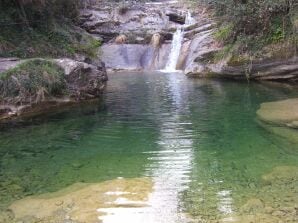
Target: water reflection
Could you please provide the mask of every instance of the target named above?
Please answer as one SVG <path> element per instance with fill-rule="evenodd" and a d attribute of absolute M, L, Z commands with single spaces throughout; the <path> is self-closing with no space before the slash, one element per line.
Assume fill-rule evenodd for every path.
<path fill-rule="evenodd" d="M 284 189 L 270 185 L 265 187 L 259 182 L 263 174 L 268 173 L 276 166 L 297 166 L 297 156 L 289 152 L 293 150 L 292 146 L 283 142 L 262 129 L 254 122 L 256 110 L 261 102 L 288 97 L 289 92 L 263 85 L 205 80 L 196 80 L 188 79 L 181 74 L 158 74 L 128 73 L 111 76 L 108 91 L 104 96 L 104 106 L 90 112 L 76 113 L 72 110 L 34 125 L 1 133 L 0 138 L 0 182 L 0 206 L 6 207 L 11 202 L 26 196 L 40 194 L 59 190 L 77 182 L 96 183 L 121 178 L 107 185 L 100 195 L 104 194 L 99 206 L 97 198 L 90 195 L 95 205 L 91 207 L 97 222 L 101 219 L 104 223 L 125 222 L 152 223 L 166 223 L 205 222 L 233 221 L 239 217 L 241 208 L 252 197 L 261 197 L 264 206 L 269 206 L 278 211 L 280 206 L 292 207 L 295 182 L 280 183 Z M 146 177 L 146 191 L 143 183 L 134 181 L 121 187 L 118 185 L 130 179 Z M 86 205 L 77 199 L 82 208 L 86 210 Z"/>
<path fill-rule="evenodd" d="M 185 115 L 188 115 L 187 108 L 188 101 L 186 100 L 188 91 L 184 91 L 180 78 L 185 78 L 182 76 L 174 76 L 168 75 L 165 82 L 158 86 L 157 91 L 153 91 L 151 96 L 156 98 L 161 91 L 165 97 L 163 100 L 167 100 L 167 107 L 167 111 L 162 113 L 157 113 L 155 118 L 159 121 L 159 137 L 156 143 L 156 150 L 143 152 L 149 156 L 145 176 L 151 177 L 153 182 L 153 191 L 149 196 L 146 207 L 131 208 L 123 207 L 100 210 L 106 212 L 106 215 L 100 218 L 105 223 L 115 223 L 122 219 L 129 222 L 156 223 L 163 223 L 186 222 L 186 217 L 183 213 L 181 202 L 181 192 L 187 190 L 190 179 L 190 174 L 192 170 L 193 154 L 193 139 L 192 122 L 184 118 Z M 126 203 L 131 205 L 130 200 Z"/>

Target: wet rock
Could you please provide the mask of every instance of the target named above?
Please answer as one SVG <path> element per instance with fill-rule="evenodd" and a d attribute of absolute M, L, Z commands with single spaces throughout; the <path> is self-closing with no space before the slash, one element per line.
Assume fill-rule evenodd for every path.
<path fill-rule="evenodd" d="M 130 208 L 141 208 L 146 207 L 146 202 L 150 193 L 152 192 L 153 185 L 150 179 L 146 178 L 139 178 L 135 179 L 118 179 L 95 184 L 75 184 L 58 192 L 46 194 L 39 196 L 30 197 L 14 202 L 9 208 L 14 215 L 14 220 L 25 222 L 29 218 L 31 219 L 30 223 L 37 222 L 34 220 L 38 218 L 38 222 L 82 222 L 95 223 L 99 222 L 99 217 L 104 216 L 109 209 L 114 210 L 114 211 L 124 206 L 127 211 Z"/>
<path fill-rule="evenodd" d="M 147 70 L 162 69 L 165 65 L 167 58 L 168 51 L 169 47 L 168 45 L 164 45 L 157 49 L 150 45 L 130 44 L 125 44 L 121 45 L 115 44 L 106 44 L 101 48 L 102 54 L 102 59 L 105 63 L 108 70 L 112 70 L 116 71 L 121 70 L 141 70 L 145 69 Z"/>
<path fill-rule="evenodd" d="M 289 99 L 280 101 L 272 102 L 262 103 L 259 110 L 257 111 L 257 115 L 259 119 L 266 122 L 271 123 L 278 125 L 284 125 L 290 127 L 294 126 L 293 127 L 295 128 L 298 121 L 298 98 L 293 98 L 295 99 Z"/>
<path fill-rule="evenodd" d="M 176 22 L 174 23 L 183 24 L 181 25 L 185 24 L 185 17 L 186 19 L 185 15 L 183 15 L 177 11 L 170 11 L 172 12 L 167 12 L 166 15 L 167 16 L 169 17 L 169 21 Z"/>
<path fill-rule="evenodd" d="M 259 110 L 257 112 L 257 116 L 260 121 L 259 124 L 263 127 L 269 131 L 273 133 L 281 136 L 288 139 L 290 141 L 297 143 L 298 141 L 298 131 L 297 127 L 298 121 L 298 98 L 290 99 L 280 101 L 272 102 L 262 103 Z"/>
<path fill-rule="evenodd" d="M 272 207 L 268 206 L 267 205 L 264 209 L 265 213 L 270 214 L 272 214 L 274 210 Z"/>
<path fill-rule="evenodd" d="M 150 44 L 154 47 L 155 47 L 155 48 L 160 46 L 161 44 L 161 35 L 159 33 L 155 33 L 154 35 L 153 33 Z"/>
<path fill-rule="evenodd" d="M 12 221 L 14 217 L 13 213 L 11 211 L 7 210 L 7 211 L 0 212 L 0 223 L 7 223 L 12 222 Z"/>

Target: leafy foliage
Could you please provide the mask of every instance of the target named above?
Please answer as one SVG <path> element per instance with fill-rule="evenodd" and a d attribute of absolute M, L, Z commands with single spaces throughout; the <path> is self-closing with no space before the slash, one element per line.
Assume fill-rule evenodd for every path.
<path fill-rule="evenodd" d="M 98 47 L 100 46 L 100 42 L 96 40 L 85 32 L 75 27 L 73 24 L 77 19 L 80 0 L 21 0 L 1 0 L 0 5 L 0 57 L 9 57 L 14 56 L 23 58 L 44 57 L 62 57 L 60 56 L 72 57 L 76 54 L 83 54 L 92 57 L 96 56 Z"/>
<path fill-rule="evenodd" d="M 270 44 L 281 44 L 291 41 L 293 53 L 297 47 L 297 23 L 298 20 L 293 17 L 297 16 L 298 6 L 298 2 L 295 0 L 199 0 L 200 3 L 207 4 L 209 8 L 213 10 L 219 22 L 220 27 L 215 34 L 215 38 L 225 45 L 230 44 L 236 45 L 235 50 L 239 50 L 238 53 L 247 53 L 253 55 L 264 47 Z"/>

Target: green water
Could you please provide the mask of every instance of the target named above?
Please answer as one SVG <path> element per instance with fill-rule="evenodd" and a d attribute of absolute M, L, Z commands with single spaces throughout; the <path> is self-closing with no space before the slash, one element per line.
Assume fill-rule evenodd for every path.
<path fill-rule="evenodd" d="M 185 222 L 172 216 L 176 212 L 186 213 L 198 222 L 202 219 L 206 222 L 223 218 L 239 211 L 241 206 L 251 198 L 261 198 L 264 203 L 275 208 L 282 206 L 293 206 L 297 199 L 297 184 L 292 182 L 287 186 L 263 186 L 260 176 L 270 173 L 276 166 L 298 166 L 298 146 L 270 133 L 257 125 L 255 113 L 261 103 L 298 96 L 298 90 L 292 87 L 276 84 L 269 84 L 187 79 L 183 74 L 139 73 L 121 73 L 111 75 L 106 92 L 98 103 L 71 108 L 63 112 L 40 117 L 14 124 L 2 126 L 0 138 L 0 207 L 3 211 L 12 202 L 27 196 L 56 191 L 78 182 L 100 182 L 121 177 L 125 178 L 152 177 L 154 184 L 154 197 L 158 198 L 158 207 L 163 218 L 159 222 Z"/>

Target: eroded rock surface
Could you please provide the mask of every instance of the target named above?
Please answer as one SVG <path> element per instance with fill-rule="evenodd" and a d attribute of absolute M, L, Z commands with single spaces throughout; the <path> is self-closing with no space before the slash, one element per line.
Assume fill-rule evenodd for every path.
<path fill-rule="evenodd" d="M 119 4 L 106 2 L 102 2 L 100 7 L 96 4 L 89 8 L 82 10 L 80 26 L 98 38 L 102 39 L 104 44 L 101 50 L 102 59 L 106 64 L 108 69 L 113 71 L 124 70 L 161 70 L 165 67 L 171 49 L 170 45 L 174 34 L 178 27 L 183 27 L 185 33 L 183 41 L 183 46 L 177 68 L 181 70 L 192 70 L 194 60 L 206 52 L 210 50 L 212 39 L 211 31 L 214 27 L 214 23 L 203 13 L 194 11 L 194 8 L 180 2 L 167 1 L 153 2 L 128 4 Z M 192 23 L 185 24 L 189 13 L 193 14 Z"/>

